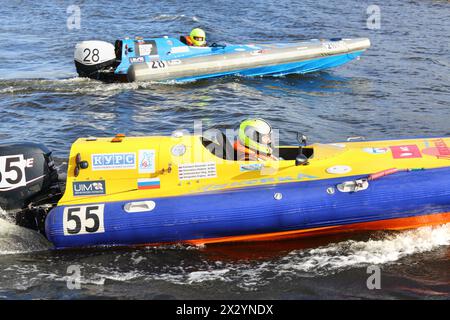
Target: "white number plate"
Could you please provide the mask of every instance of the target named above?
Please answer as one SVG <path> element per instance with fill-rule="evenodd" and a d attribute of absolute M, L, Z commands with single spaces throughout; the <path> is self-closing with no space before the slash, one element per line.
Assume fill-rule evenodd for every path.
<path fill-rule="evenodd" d="M 25 186 L 26 184 L 25 168 L 27 164 L 25 160 L 23 155 L 12 155 L 10 156 L 6 156 L 0 157 L 0 191 L 4 191 L 9 190 L 20 187 Z"/>
<path fill-rule="evenodd" d="M 75 235 L 101 233 L 105 232 L 104 225 L 104 204 L 99 204 L 95 205 L 88 205 L 82 206 L 68 207 L 64 208 L 63 217 L 63 223 L 64 235 L 68 236 Z"/>

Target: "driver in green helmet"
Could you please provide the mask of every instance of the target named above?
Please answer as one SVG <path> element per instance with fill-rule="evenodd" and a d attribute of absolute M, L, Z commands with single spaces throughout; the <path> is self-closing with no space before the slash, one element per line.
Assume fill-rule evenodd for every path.
<path fill-rule="evenodd" d="M 180 37 L 180 40 L 184 43 L 190 46 L 204 47 L 207 46 L 206 41 L 206 34 L 204 30 L 200 28 L 194 28 L 191 32 L 189 36 L 184 36 Z"/>
<path fill-rule="evenodd" d="M 238 152 L 238 160 L 260 161 L 275 160 L 280 160 L 273 155 L 272 142 L 272 128 L 264 119 L 247 119 L 240 124 L 239 131 L 239 135 L 234 145 L 234 149 Z"/>

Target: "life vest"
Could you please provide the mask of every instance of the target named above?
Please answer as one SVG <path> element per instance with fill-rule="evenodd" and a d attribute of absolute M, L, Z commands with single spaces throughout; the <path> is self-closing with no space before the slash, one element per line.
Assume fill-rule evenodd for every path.
<path fill-rule="evenodd" d="M 186 44 L 190 46 L 194 46 L 194 42 L 193 44 L 192 40 L 190 36 L 185 36 Z"/>
<path fill-rule="evenodd" d="M 181 36 L 180 39 L 180 41 L 189 46 L 195 46 L 195 45 L 192 40 L 190 36 Z M 205 45 L 207 44 L 203 45 L 203 46 L 207 46 Z"/>
<path fill-rule="evenodd" d="M 244 155 L 244 159 L 237 159 L 239 160 L 260 161 L 266 161 L 270 160 L 275 161 L 279 160 L 275 157 L 276 156 L 263 154 L 261 153 L 257 153 L 256 151 L 252 150 L 245 146 L 241 144 L 240 140 L 236 140 L 233 147 L 237 151 L 238 155 Z"/>

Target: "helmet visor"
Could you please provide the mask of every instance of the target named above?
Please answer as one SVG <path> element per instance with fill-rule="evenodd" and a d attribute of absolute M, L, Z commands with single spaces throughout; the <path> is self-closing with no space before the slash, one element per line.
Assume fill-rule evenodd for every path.
<path fill-rule="evenodd" d="M 259 132 L 255 132 L 254 138 L 253 140 L 259 144 L 262 145 L 266 146 L 271 147 L 272 143 L 272 137 L 271 133 L 263 134 Z"/>
<path fill-rule="evenodd" d="M 267 145 L 271 145 L 272 140 L 271 139 L 271 135 L 269 134 L 263 134 L 262 136 L 261 134 L 260 140 L 261 138 L 260 142 L 263 144 Z"/>
<path fill-rule="evenodd" d="M 200 37 L 194 36 L 193 39 L 197 41 L 201 41 L 200 42 L 204 41 L 205 38 L 204 37 Z"/>

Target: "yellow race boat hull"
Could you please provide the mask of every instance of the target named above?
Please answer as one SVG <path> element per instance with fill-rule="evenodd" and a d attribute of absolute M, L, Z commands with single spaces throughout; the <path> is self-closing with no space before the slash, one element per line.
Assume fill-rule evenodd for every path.
<path fill-rule="evenodd" d="M 132 245 L 181 242 L 195 244 L 271 240 L 367 230 L 404 229 L 449 222 L 450 202 L 450 139 L 445 137 L 416 139 L 353 142 L 309 145 L 303 150 L 310 158 L 306 165 L 297 165 L 292 157 L 297 152 L 297 147 L 281 147 L 277 150 L 284 160 L 259 162 L 238 161 L 226 154 L 211 151 L 211 145 L 198 136 L 181 135 L 170 137 L 123 137 L 91 139 L 79 139 L 73 144 L 70 156 L 66 191 L 56 208 L 49 213 L 46 222 L 46 235 L 58 248 L 103 245 Z"/>

